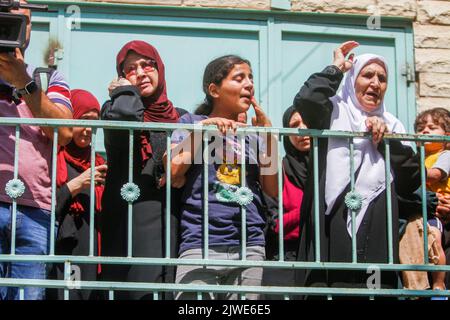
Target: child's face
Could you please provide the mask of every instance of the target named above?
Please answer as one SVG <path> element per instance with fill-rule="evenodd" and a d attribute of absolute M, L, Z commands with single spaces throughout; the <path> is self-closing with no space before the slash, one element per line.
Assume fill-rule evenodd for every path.
<path fill-rule="evenodd" d="M 434 123 L 432 118 L 430 114 L 425 119 L 425 121 L 417 126 L 417 134 L 436 135 L 445 135 L 446 133 L 444 129 L 438 124 Z M 444 143 L 440 142 L 426 142 L 425 145 L 425 150 L 428 152 L 435 152 L 440 150 L 444 148 Z"/>
<path fill-rule="evenodd" d="M 289 138 L 293 146 L 298 150 L 302 152 L 306 152 L 310 150 L 310 137 L 306 136 L 301 136 L 295 135 L 297 136 L 290 136 Z M 307 129 L 307 128 L 298 112 L 294 112 L 291 117 L 289 122 L 289 126 L 290 128 L 294 128 Z"/>
<path fill-rule="evenodd" d="M 251 99 L 254 94 L 253 74 L 249 65 L 244 63 L 245 64 L 238 64 L 234 66 L 225 79 L 223 79 L 221 85 L 216 87 L 212 95 L 215 99 L 215 105 L 226 108 L 228 113 L 238 114 L 247 112 L 251 104 Z"/>

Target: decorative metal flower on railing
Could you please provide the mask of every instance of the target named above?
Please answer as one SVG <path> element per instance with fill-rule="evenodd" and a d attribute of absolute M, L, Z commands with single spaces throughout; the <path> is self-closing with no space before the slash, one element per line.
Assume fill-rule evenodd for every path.
<path fill-rule="evenodd" d="M 23 182 L 19 179 L 12 179 L 7 182 L 5 189 L 6 194 L 13 199 L 16 199 L 22 196 L 25 190 L 25 186 Z"/>
<path fill-rule="evenodd" d="M 351 191 L 347 193 L 345 197 L 345 203 L 348 208 L 353 211 L 358 211 L 361 209 L 362 205 L 362 196 L 358 193 L 354 191 Z"/>
<path fill-rule="evenodd" d="M 244 187 L 238 187 L 234 185 L 216 182 L 215 186 L 216 198 L 222 202 L 234 202 L 242 206 L 246 206 L 250 204 L 253 200 L 253 193 L 250 188 Z"/>
<path fill-rule="evenodd" d="M 240 187 L 235 193 L 235 201 L 242 206 L 246 206 L 250 204 L 253 200 L 253 192 L 247 187 Z"/>
<path fill-rule="evenodd" d="M 135 201 L 139 198 L 140 194 L 140 190 L 138 186 L 136 184 L 132 183 L 125 183 L 121 189 L 121 195 L 123 199 L 129 203 L 131 203 Z"/>

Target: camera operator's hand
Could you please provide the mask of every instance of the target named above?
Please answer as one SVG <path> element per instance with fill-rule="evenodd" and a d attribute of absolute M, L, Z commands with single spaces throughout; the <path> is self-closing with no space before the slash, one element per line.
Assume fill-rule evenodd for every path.
<path fill-rule="evenodd" d="M 23 88 L 32 80 L 28 74 L 26 70 L 26 65 L 22 54 L 20 50 L 16 47 L 15 54 L 11 52 L 4 53 L 0 53 L 0 78 L 19 89 Z"/>

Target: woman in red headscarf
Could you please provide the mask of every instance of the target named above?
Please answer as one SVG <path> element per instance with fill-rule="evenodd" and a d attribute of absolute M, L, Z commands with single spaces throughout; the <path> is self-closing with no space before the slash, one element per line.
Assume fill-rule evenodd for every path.
<path fill-rule="evenodd" d="M 90 195 L 91 173 L 91 152 L 92 132 L 91 128 L 81 127 L 73 127 L 73 138 L 70 144 L 59 149 L 57 163 L 57 198 L 56 211 L 59 227 L 55 250 L 58 255 L 76 255 L 85 256 L 89 255 L 90 229 Z M 83 120 L 99 120 L 100 106 L 96 98 L 89 92 L 82 90 L 71 90 L 71 101 L 73 108 L 73 118 Z M 107 167 L 103 158 L 97 154 L 95 158 L 95 171 L 94 176 L 95 184 L 95 212 L 94 255 L 100 255 L 100 238 L 98 218 L 102 210 L 101 201 Z M 101 270 L 100 266 L 83 264 L 81 265 L 73 265 L 72 272 L 80 275 L 83 281 L 96 281 Z M 70 300 L 80 300 L 97 299 L 96 293 L 91 290 L 70 290 Z M 57 279 L 64 279 L 64 265 L 57 265 L 55 269 Z M 59 299 L 63 299 L 63 290 L 59 289 L 57 294 Z"/>
<path fill-rule="evenodd" d="M 101 118 L 107 120 L 150 122 L 177 123 L 179 117 L 187 111 L 175 108 L 167 96 L 164 65 L 157 50 L 146 42 L 140 41 L 131 41 L 124 46 L 117 55 L 116 67 L 118 78 L 109 85 L 110 100 L 105 103 L 102 109 Z M 133 202 L 132 245 L 132 257 L 165 257 L 165 195 L 164 168 L 162 162 L 163 155 L 166 150 L 166 132 L 159 132 L 144 130 L 136 130 L 134 136 L 133 181 L 139 188 L 139 197 Z M 121 196 L 121 188 L 128 182 L 129 154 L 129 130 L 104 130 L 105 144 L 108 161 L 108 170 L 103 199 L 102 232 L 102 256 L 128 256 L 128 204 Z M 109 281 L 154 283 L 159 282 L 173 282 L 174 269 L 163 266 L 102 265 L 102 279 Z M 119 292 L 115 293 L 115 299 L 153 299 L 153 293 L 133 291 Z M 174 215 L 171 219 L 170 233 L 172 257 L 176 257 L 178 216 Z M 176 213 L 176 205 L 171 203 L 171 212 Z M 177 199 L 176 191 L 172 190 L 172 199 Z"/>

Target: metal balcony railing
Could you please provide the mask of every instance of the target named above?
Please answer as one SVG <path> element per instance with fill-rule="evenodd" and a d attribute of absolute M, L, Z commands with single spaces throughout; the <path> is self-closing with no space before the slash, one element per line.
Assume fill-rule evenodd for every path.
<path fill-rule="evenodd" d="M 73 280 L 70 275 L 72 264 L 156 265 L 175 266 L 183 265 L 212 266 L 256 267 L 267 269 L 313 269 L 336 270 L 367 270 L 375 266 L 381 271 L 402 271 L 411 270 L 432 272 L 437 271 L 450 271 L 450 265 L 438 266 L 430 264 L 425 253 L 423 264 L 415 265 L 395 264 L 393 254 L 391 197 L 387 197 L 388 222 L 386 227 L 388 231 L 388 261 L 384 263 L 358 263 L 355 232 L 355 212 L 352 212 L 352 262 L 321 262 L 320 257 L 320 246 L 319 225 L 315 224 L 315 262 L 294 261 L 284 261 L 284 247 L 282 181 L 282 153 L 278 152 L 278 198 L 279 206 L 278 261 L 251 261 L 244 259 L 237 261 L 208 259 L 208 206 L 204 206 L 203 244 L 204 258 L 193 260 L 171 257 L 170 250 L 171 188 L 166 188 L 167 205 L 164 219 L 166 219 L 165 246 L 165 257 L 155 258 L 132 257 L 132 223 L 128 223 L 128 253 L 126 257 L 94 256 L 94 224 L 90 223 L 90 233 L 89 256 L 77 256 L 55 255 L 55 242 L 56 162 L 57 148 L 56 143 L 53 147 L 52 176 L 52 193 L 50 247 L 50 255 L 19 255 L 15 253 L 16 237 L 16 217 L 17 199 L 12 197 L 11 254 L 0 254 L 0 262 L 43 262 L 48 264 L 57 263 L 64 264 L 66 280 L 49 280 L 0 278 L 0 286 L 19 287 L 21 299 L 24 299 L 24 287 L 64 288 L 65 299 L 69 299 L 69 290 L 78 289 L 95 289 L 108 291 L 110 300 L 114 300 L 114 291 L 135 290 L 152 292 L 154 298 L 158 299 L 163 292 L 197 292 L 199 300 L 207 292 L 219 293 L 234 292 L 245 298 L 245 293 L 264 293 L 276 294 L 287 299 L 295 295 L 317 295 L 326 296 L 330 299 L 336 296 L 366 296 L 372 298 L 379 296 L 412 297 L 450 296 L 450 291 L 390 289 L 360 289 L 338 288 L 251 286 L 177 284 L 171 283 L 156 283 L 89 281 Z M 192 131 L 197 130 L 202 131 L 204 152 L 208 153 L 208 134 L 217 131 L 216 127 L 185 124 L 144 123 L 109 121 L 34 119 L 0 118 L 0 126 L 15 126 L 15 150 L 14 179 L 18 179 L 18 168 L 20 133 L 20 127 L 24 125 L 47 126 L 54 128 L 54 141 L 57 141 L 58 127 L 92 127 L 92 142 L 96 139 L 97 129 L 128 130 L 130 135 L 129 158 L 129 179 L 128 183 L 133 184 L 133 136 L 135 130 L 167 131 L 167 159 L 171 159 L 171 132 L 181 129 Z M 349 140 L 350 159 L 353 159 L 354 138 L 371 138 L 368 133 L 338 132 L 327 130 L 314 130 L 279 128 L 244 127 L 238 129 L 236 134 L 241 138 L 241 143 L 245 143 L 245 135 L 266 132 L 277 134 L 280 151 L 284 135 L 297 135 L 312 137 L 312 150 L 314 185 L 314 211 L 315 221 L 319 221 L 318 159 L 319 155 L 317 139 L 340 138 Z M 390 156 L 390 141 L 395 140 L 416 142 L 421 156 L 422 198 L 426 199 L 426 180 L 424 162 L 424 143 L 428 141 L 443 141 L 450 142 L 450 136 L 428 136 L 408 134 L 386 134 L 384 138 L 386 142 L 386 177 L 391 173 Z M 246 257 L 246 213 L 243 207 L 241 218 L 242 227 L 241 242 L 242 257 Z M 94 189 L 94 175 L 92 170 L 91 183 L 90 221 L 94 221 L 95 194 Z M 208 195 L 208 169 L 204 164 L 204 197 Z M 427 205 L 425 200 L 422 206 L 425 234 L 427 234 Z M 128 221 L 132 222 L 133 210 L 133 199 L 128 199 Z M 245 181 L 245 152 L 242 157 L 241 181 Z M 353 191 L 355 182 L 353 161 L 351 161 L 351 188 Z M 91 145 L 92 152 L 91 167 L 95 166 L 95 143 Z M 167 165 L 167 185 L 171 185 L 170 165 Z M 424 252 L 428 252 L 427 237 L 424 237 Z M 386 178 L 386 191 L 389 195 L 391 186 Z"/>

